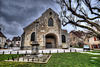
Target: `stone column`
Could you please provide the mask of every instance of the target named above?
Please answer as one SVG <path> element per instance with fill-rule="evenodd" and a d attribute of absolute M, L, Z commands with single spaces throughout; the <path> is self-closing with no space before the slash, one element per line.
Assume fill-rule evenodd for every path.
<path fill-rule="evenodd" d="M 37 32 L 38 28 L 37 30 L 38 26 L 38 23 L 40 22 L 35 22 L 35 41 L 37 41 Z"/>
<path fill-rule="evenodd" d="M 30 54 L 34 54 L 35 53 L 34 50 L 34 46 L 32 44 L 32 53 Z"/>
<path fill-rule="evenodd" d="M 43 35 L 43 48 L 44 50 L 45 42 L 45 35 Z"/>
<path fill-rule="evenodd" d="M 61 29 L 63 28 L 60 28 L 60 33 L 59 37 L 60 41 L 59 46 L 62 46 L 62 30 Z"/>

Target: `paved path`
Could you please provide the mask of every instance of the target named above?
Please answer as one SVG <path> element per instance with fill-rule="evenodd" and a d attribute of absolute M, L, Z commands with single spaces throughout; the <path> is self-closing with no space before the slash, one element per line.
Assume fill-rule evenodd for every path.
<path fill-rule="evenodd" d="M 100 53 L 96 53 L 86 52 L 81 52 L 79 53 L 84 53 L 96 55 L 100 55 Z"/>

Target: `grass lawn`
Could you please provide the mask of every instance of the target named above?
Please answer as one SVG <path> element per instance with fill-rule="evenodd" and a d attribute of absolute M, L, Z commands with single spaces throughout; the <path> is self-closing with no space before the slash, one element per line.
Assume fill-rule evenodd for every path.
<path fill-rule="evenodd" d="M 96 56 L 98 55 L 83 54 L 79 53 L 55 53 L 53 54 L 52 55 L 52 56 L 48 62 L 47 64 L 41 64 L 27 63 L 17 62 L 19 63 L 13 62 L 7 62 L 3 61 L 6 60 L 8 57 L 13 56 L 19 56 L 17 55 L 0 55 L 0 67 L 100 67 L 100 55 Z M 90 57 L 98 57 L 98 59 L 94 59 Z M 90 61 L 90 60 L 94 60 L 95 61 Z"/>
<path fill-rule="evenodd" d="M 86 51 L 89 52 L 96 53 L 100 53 L 100 50 L 95 50 L 91 51 Z"/>

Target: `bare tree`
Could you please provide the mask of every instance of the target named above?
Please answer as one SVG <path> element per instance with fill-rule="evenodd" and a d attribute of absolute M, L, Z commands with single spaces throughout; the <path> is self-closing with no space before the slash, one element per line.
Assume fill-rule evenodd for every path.
<path fill-rule="evenodd" d="M 62 24 L 64 26 L 68 24 L 71 24 L 75 26 L 75 27 L 79 27 L 87 29 L 94 33 L 94 37 L 95 36 L 99 38 L 100 38 L 100 0 L 56 0 L 56 4 L 57 3 L 60 5 L 61 9 L 61 14 L 60 12 Z"/>

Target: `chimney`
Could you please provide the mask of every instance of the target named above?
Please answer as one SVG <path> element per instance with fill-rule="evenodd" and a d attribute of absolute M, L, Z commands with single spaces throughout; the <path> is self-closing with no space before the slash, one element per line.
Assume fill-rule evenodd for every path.
<path fill-rule="evenodd" d="M 1 33 L 1 29 L 0 27 L 0 31 Z"/>

